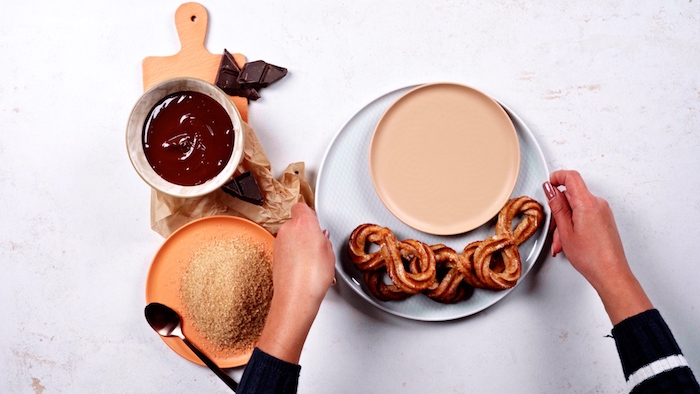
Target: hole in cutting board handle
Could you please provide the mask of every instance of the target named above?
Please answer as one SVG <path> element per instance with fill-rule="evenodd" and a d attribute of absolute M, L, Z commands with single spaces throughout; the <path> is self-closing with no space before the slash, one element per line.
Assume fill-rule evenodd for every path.
<path fill-rule="evenodd" d="M 197 17 L 196 15 L 192 15 L 190 18 L 190 19 L 192 22 L 196 22 L 197 21 Z"/>

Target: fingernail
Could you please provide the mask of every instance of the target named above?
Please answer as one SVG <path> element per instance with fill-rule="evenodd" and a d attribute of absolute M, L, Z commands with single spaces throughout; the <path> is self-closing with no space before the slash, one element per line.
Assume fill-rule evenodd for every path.
<path fill-rule="evenodd" d="M 551 200 L 556 197 L 556 191 L 550 182 L 546 182 L 542 185 L 546 196 L 548 200 Z"/>
<path fill-rule="evenodd" d="M 329 239 L 330 238 L 330 234 L 329 230 L 325 229 L 322 232 L 325 237 Z"/>

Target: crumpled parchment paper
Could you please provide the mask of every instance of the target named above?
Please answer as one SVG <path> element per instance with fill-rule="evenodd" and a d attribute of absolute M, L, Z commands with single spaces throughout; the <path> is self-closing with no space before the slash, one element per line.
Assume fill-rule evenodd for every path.
<path fill-rule="evenodd" d="M 230 215 L 248 219 L 260 225 L 274 235 L 282 224 L 291 218 L 291 206 L 302 201 L 314 209 L 314 194 L 304 172 L 305 166 L 303 162 L 292 163 L 285 170 L 280 179 L 274 179 L 269 161 L 253 129 L 247 123 L 243 122 L 245 138 L 244 156 L 235 173 L 234 177 L 246 171 L 252 171 L 265 199 L 263 206 L 252 204 L 232 196 L 219 189 L 204 196 L 193 198 L 177 198 L 152 189 L 151 196 L 151 228 L 162 236 L 167 238 L 177 229 L 194 220 L 213 215 Z"/>

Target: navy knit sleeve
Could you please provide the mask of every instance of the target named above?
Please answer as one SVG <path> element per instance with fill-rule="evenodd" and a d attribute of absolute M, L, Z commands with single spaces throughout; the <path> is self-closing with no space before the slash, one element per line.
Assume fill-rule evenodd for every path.
<path fill-rule="evenodd" d="M 652 309 L 626 319 L 619 323 L 613 328 L 612 332 L 622 364 L 622 368 L 631 393 L 635 394 L 646 393 L 700 393 L 700 388 L 669 328 L 661 316 L 658 310 Z"/>
<path fill-rule="evenodd" d="M 276 358 L 264 352 L 257 348 L 255 348 L 249 361 L 245 369 L 236 394 L 247 394 L 251 393 L 262 394 L 293 394 L 297 392 L 298 380 L 301 367 L 297 365 Z"/>

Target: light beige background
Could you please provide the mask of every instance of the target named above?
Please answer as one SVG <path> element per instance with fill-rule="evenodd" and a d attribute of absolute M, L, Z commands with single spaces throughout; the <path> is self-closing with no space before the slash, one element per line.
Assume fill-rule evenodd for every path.
<path fill-rule="evenodd" d="M 291 162 L 305 161 L 313 182 L 327 146 L 343 123 L 370 100 L 396 88 L 422 82 L 455 81 L 486 91 L 512 108 L 532 128 L 552 169 L 578 168 L 593 191 L 611 201 L 634 270 L 671 326 L 691 366 L 700 374 L 700 289 L 698 223 L 700 216 L 700 71 L 700 1 L 624 2 L 558 2 L 406 1 L 298 2 L 210 0 L 204 3 L 209 12 L 208 50 L 237 52 L 289 68 L 288 77 L 264 91 L 261 99 L 250 105 L 250 121 L 278 174 Z M 226 386 L 207 370 L 177 357 L 150 329 L 143 318 L 144 286 L 148 265 L 163 239 L 149 228 L 149 189 L 128 164 L 124 136 L 128 114 L 142 91 L 141 60 L 148 56 L 173 54 L 180 49 L 173 18 L 180 1 L 116 2 L 30 0 L 5 4 L 0 23 L 0 393 L 165 392 L 227 392 Z M 492 308 L 470 318 L 442 324 L 407 321 L 372 308 L 341 283 L 328 293 L 302 355 L 301 393 L 562 393 L 625 392 L 625 387 L 606 315 L 594 292 L 563 257 L 547 258 L 527 276 L 525 283 Z"/>

